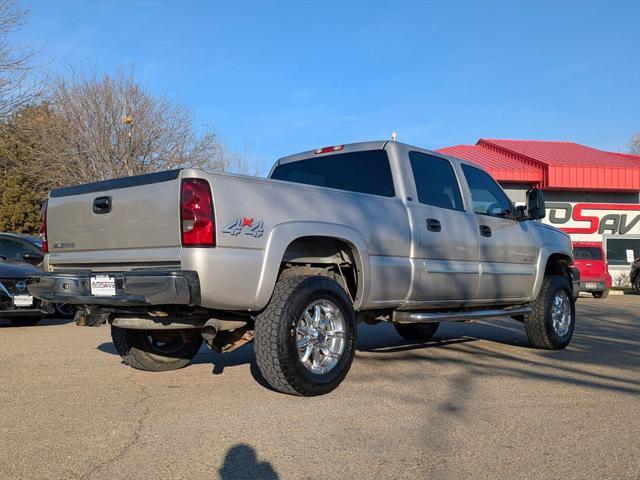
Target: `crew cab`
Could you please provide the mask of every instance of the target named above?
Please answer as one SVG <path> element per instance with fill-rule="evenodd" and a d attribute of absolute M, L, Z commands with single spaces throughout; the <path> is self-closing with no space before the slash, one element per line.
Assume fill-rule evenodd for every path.
<path fill-rule="evenodd" d="M 41 229 L 48 255 L 45 261 L 47 273 L 32 278 L 28 290 L 42 300 L 80 305 L 76 320 L 79 325 L 110 324 L 114 345 L 127 365 L 144 370 L 168 370 L 186 366 L 204 341 L 211 347 L 226 351 L 253 340 L 259 371 L 274 389 L 291 394 L 310 396 L 330 392 L 344 379 L 354 358 L 357 322 L 392 322 L 399 334 L 413 341 L 426 341 L 436 333 L 439 322 L 506 316 L 521 321 L 533 347 L 558 350 L 569 344 L 575 324 L 574 303 L 579 280 L 568 235 L 537 221 L 546 214 L 541 190 L 529 190 L 526 206 L 516 208 L 496 181 L 475 164 L 395 141 L 375 141 L 321 148 L 278 159 L 266 179 L 186 168 L 57 189 L 50 192 Z"/>

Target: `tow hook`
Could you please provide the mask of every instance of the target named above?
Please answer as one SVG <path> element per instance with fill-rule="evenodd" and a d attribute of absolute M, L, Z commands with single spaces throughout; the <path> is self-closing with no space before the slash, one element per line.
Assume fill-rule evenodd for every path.
<path fill-rule="evenodd" d="M 212 350 L 215 348 L 214 341 L 219 329 L 219 322 L 216 318 L 211 318 L 206 322 L 201 331 L 201 335 L 208 347 Z"/>
<path fill-rule="evenodd" d="M 109 319 L 109 314 L 103 312 L 97 311 L 92 308 L 88 306 L 84 306 L 77 310 L 74 319 L 76 325 L 81 326 L 86 326 L 97 327 L 105 323 Z"/>

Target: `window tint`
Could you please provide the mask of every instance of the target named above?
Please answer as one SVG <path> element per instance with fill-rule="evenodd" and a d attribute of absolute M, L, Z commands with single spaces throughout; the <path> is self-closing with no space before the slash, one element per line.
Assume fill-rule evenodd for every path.
<path fill-rule="evenodd" d="M 624 238 L 620 239 L 616 238 L 610 238 L 606 240 L 606 252 L 609 265 L 629 265 L 633 262 L 628 261 L 627 251 L 630 250 L 630 255 L 635 259 L 640 257 L 640 238 Z"/>
<path fill-rule="evenodd" d="M 574 250 L 574 255 L 576 259 L 587 260 L 602 260 L 602 252 L 600 248 L 594 247 L 576 247 Z"/>
<path fill-rule="evenodd" d="M 365 151 L 321 156 L 279 165 L 275 168 L 271 178 L 304 184 L 327 187 L 350 191 L 391 197 L 395 195 L 392 176 L 386 151 L 382 150 Z"/>
<path fill-rule="evenodd" d="M 8 259 L 15 259 L 22 260 L 22 255 L 29 253 L 35 253 L 35 248 L 27 244 L 23 244 L 23 242 L 5 237 L 5 238 L 0 237 L 0 256 L 6 257 Z"/>
<path fill-rule="evenodd" d="M 463 210 L 461 196 L 456 177 L 450 162 L 444 159 L 417 152 L 410 152 L 409 156 L 418 195 L 418 202 L 438 207 L 456 210 Z"/>
<path fill-rule="evenodd" d="M 511 205 L 509 199 L 492 177 L 480 169 L 463 164 L 462 168 L 471 193 L 473 203 L 474 211 L 479 214 L 488 215 L 505 218 L 511 211 Z"/>

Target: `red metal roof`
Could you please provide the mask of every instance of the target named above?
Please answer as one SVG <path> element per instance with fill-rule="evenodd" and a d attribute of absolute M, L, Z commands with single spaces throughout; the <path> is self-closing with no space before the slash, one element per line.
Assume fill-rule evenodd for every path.
<path fill-rule="evenodd" d="M 480 165 L 487 170 L 495 179 L 503 181 L 540 183 L 543 178 L 543 173 L 541 169 L 521 162 L 501 153 L 492 151 L 477 145 L 458 145 L 437 150 L 441 153 L 455 157 L 464 159 Z"/>
<path fill-rule="evenodd" d="M 608 191 L 640 191 L 640 156 L 604 151 L 571 142 L 525 140 L 480 139 L 475 146 L 465 145 L 443 148 L 440 152 L 468 160 L 482 165 L 498 180 L 504 182 L 521 182 L 525 180 L 548 189 L 571 189 Z M 536 179 L 532 171 L 537 173 Z"/>

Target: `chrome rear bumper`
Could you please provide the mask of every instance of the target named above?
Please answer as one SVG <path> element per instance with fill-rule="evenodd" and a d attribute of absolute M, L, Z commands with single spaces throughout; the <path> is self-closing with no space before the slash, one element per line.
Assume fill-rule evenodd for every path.
<path fill-rule="evenodd" d="M 81 305 L 112 306 L 186 305 L 198 305 L 200 301 L 200 289 L 198 275 L 193 271 L 172 271 L 143 270 L 124 272 L 100 272 L 99 275 L 108 275 L 115 278 L 115 296 L 97 296 L 91 294 L 91 277 L 97 273 L 85 272 L 45 273 L 28 278 L 28 291 L 35 297 L 48 302 Z"/>

